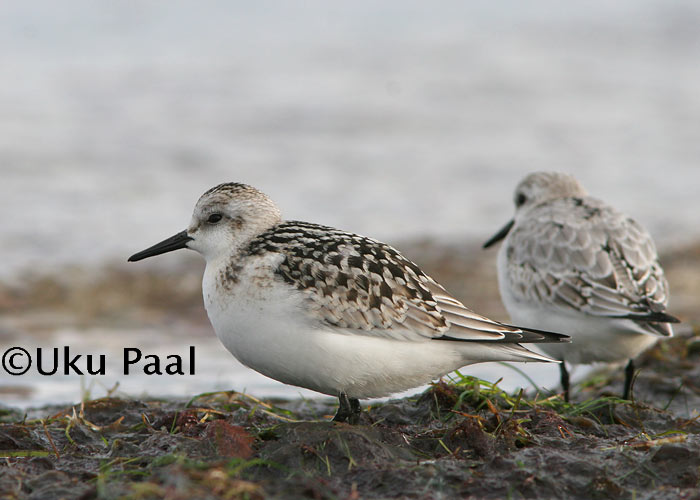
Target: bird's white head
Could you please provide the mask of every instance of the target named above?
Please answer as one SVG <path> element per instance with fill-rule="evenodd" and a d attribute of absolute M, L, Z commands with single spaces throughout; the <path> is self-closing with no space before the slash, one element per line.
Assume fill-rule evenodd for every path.
<path fill-rule="evenodd" d="M 274 202 L 262 192 L 248 185 L 236 183 L 225 183 L 217 186 L 204 193 L 196 203 L 187 233 L 192 240 L 187 246 L 200 253 L 208 260 L 224 255 L 229 255 L 256 236 L 280 222 L 281 214 Z"/>
<path fill-rule="evenodd" d="M 571 175 L 558 172 L 535 172 L 525 177 L 516 187 L 513 199 L 515 206 L 515 217 L 483 245 L 484 249 L 489 247 L 506 237 L 519 218 L 523 217 L 532 208 L 551 199 L 573 197 L 585 197 L 587 193 L 581 184 Z"/>
<path fill-rule="evenodd" d="M 516 218 L 520 214 L 541 203 L 549 200 L 558 198 L 581 197 L 587 196 L 587 192 L 579 182 L 572 176 L 568 174 L 557 172 L 535 172 L 525 177 L 517 186 L 515 190 L 513 199 L 516 210 Z"/>
<path fill-rule="evenodd" d="M 187 229 L 149 248 L 130 257 L 128 261 L 135 261 L 182 248 L 189 248 L 198 252 L 208 261 L 232 255 L 253 238 L 281 221 L 281 215 L 279 209 L 269 197 L 260 191 L 248 185 L 237 183 L 224 183 L 205 192 L 196 203 L 190 224 Z"/>

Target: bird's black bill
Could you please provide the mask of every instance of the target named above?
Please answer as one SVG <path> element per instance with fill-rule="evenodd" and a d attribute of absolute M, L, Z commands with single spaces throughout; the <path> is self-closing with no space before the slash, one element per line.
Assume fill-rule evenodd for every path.
<path fill-rule="evenodd" d="M 193 239 L 189 235 L 188 237 L 186 230 L 181 232 L 129 257 L 128 262 L 135 262 L 147 258 L 187 247 L 187 243 Z"/>
<path fill-rule="evenodd" d="M 484 243 L 482 248 L 487 248 L 498 242 L 506 237 L 506 236 L 513 226 L 515 222 L 514 219 L 510 221 L 497 233 L 485 243 Z"/>

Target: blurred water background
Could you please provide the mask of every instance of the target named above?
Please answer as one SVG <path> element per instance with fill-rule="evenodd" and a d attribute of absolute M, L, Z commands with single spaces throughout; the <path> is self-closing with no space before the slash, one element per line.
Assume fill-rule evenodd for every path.
<path fill-rule="evenodd" d="M 575 174 L 592 194 L 610 201 L 650 228 L 661 250 L 698 240 L 700 204 L 700 5 L 692 1 L 634 0 L 575 3 L 540 0 L 529 2 L 418 1 L 290 2 L 44 0 L 0 3 L 0 279 L 7 291 L 0 295 L 0 343 L 4 346 L 73 346 L 78 353 L 112 353 L 131 345 L 164 353 L 185 352 L 189 341 L 198 343 L 197 377 L 149 377 L 8 376 L 0 372 L 0 392 L 6 404 L 29 405 L 80 399 L 81 385 L 99 393 L 118 381 L 124 393 L 180 394 L 235 387 L 259 395 L 295 396 L 302 391 L 275 383 L 235 364 L 210 331 L 200 307 L 187 321 L 167 320 L 168 315 L 126 320 L 130 290 L 123 279 L 110 288 L 110 273 L 135 272 L 124 262 L 129 255 L 186 227 L 195 201 L 204 190 L 226 180 L 256 185 L 277 201 L 285 217 L 324 223 L 401 245 L 417 241 L 437 241 L 456 245 L 482 242 L 512 216 L 512 188 L 532 170 L 563 170 Z M 48 314 L 34 298 L 65 275 L 79 275 L 69 289 L 102 275 L 99 291 L 114 301 L 110 322 L 75 320 L 76 301 Z M 138 264 L 137 274 L 199 266 L 196 257 L 183 252 Z M 513 387 L 524 382 L 497 365 L 479 373 Z M 557 369 L 532 374 L 552 387 Z M 197 267 L 187 285 L 196 288 Z M 34 289 L 20 293 L 30 277 Z"/>

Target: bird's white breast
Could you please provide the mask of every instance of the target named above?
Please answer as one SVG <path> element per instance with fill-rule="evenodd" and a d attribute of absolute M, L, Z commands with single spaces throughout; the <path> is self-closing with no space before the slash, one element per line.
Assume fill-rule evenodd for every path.
<path fill-rule="evenodd" d="M 229 351 L 244 364 L 261 371 L 260 367 L 276 363 L 276 352 L 281 351 L 280 347 L 292 342 L 290 332 L 307 325 L 298 325 L 299 314 L 303 298 L 290 287 L 275 280 L 273 269 L 283 257 L 275 254 L 249 258 L 231 279 L 222 278 L 225 268 L 224 263 L 208 263 L 203 277 L 203 292 L 205 306 L 210 320 L 218 337 Z"/>

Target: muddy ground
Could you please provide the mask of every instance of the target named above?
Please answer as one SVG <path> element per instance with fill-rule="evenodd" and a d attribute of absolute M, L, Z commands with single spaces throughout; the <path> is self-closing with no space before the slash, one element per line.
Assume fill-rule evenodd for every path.
<path fill-rule="evenodd" d="M 700 499 L 700 328 L 696 309 L 700 246 L 691 246 L 666 255 L 665 262 L 676 307 L 671 310 L 687 323 L 680 335 L 652 349 L 638 360 L 639 373 L 634 386 L 635 401 L 618 400 L 624 376 L 619 369 L 599 374 L 576 386 L 572 405 L 549 393 L 506 394 L 490 383 L 467 378 L 438 382 L 420 396 L 366 406 L 358 426 L 329 422 L 335 407 L 314 400 L 264 401 L 234 392 L 199 395 L 187 400 L 146 401 L 105 398 L 77 404 L 21 411 L 0 406 L 0 498 L 35 499 L 90 498 L 216 498 L 541 498 Z M 35 291 L 6 287 L 0 291 L 0 309 L 30 316 L 37 308 L 75 311 L 75 322 L 114 321 L 114 305 L 138 298 L 147 313 L 125 312 L 125 316 L 157 322 L 174 314 L 201 322 L 196 270 L 145 282 L 126 272 L 111 273 L 109 291 L 122 282 L 124 294 L 105 299 L 106 287 L 98 278 L 89 282 L 85 290 L 45 278 Z M 406 252 L 473 308 L 498 318 L 505 317 L 497 297 L 492 261 L 470 261 L 472 253 L 425 243 L 414 245 Z"/>
<path fill-rule="evenodd" d="M 358 426 L 328 422 L 335 408 L 312 401 L 298 401 L 274 404 L 233 392 L 198 396 L 189 401 L 134 401 L 104 398 L 73 406 L 35 410 L 27 414 L 5 409 L 0 426 L 0 455 L 5 456 L 0 475 L 2 498 L 37 499 L 88 498 L 320 498 L 616 498 L 659 499 L 700 498 L 700 426 L 695 408 L 700 408 L 700 337 L 675 339 L 648 353 L 640 363 L 641 371 L 634 388 L 637 402 L 624 402 L 607 393 L 622 386 L 620 372 L 578 388 L 576 403 L 566 404 L 557 396 L 525 394 L 508 395 L 487 383 L 468 378 L 452 383 L 439 382 L 418 397 L 368 406 Z"/>

